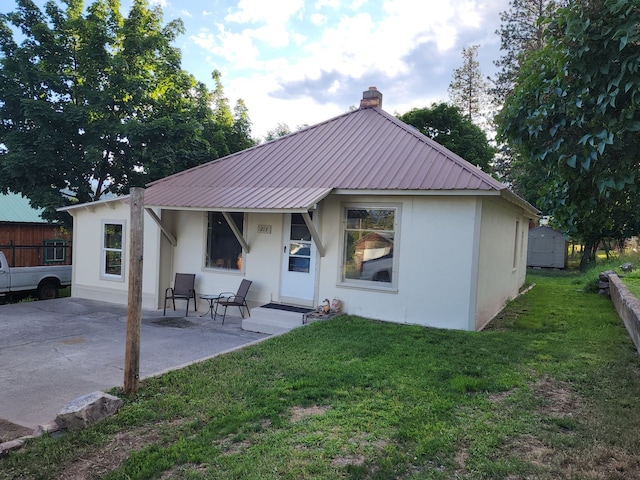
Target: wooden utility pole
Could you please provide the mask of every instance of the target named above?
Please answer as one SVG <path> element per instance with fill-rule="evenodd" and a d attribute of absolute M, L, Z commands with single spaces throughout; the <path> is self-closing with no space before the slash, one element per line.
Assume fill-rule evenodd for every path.
<path fill-rule="evenodd" d="M 140 336 L 142 292 L 143 256 L 144 210 L 143 206 L 144 188 L 134 187 L 130 191 L 130 234 L 128 290 L 128 301 L 127 324 L 124 378 L 124 390 L 127 395 L 131 395 L 137 392 L 139 380 L 140 350 Z"/>

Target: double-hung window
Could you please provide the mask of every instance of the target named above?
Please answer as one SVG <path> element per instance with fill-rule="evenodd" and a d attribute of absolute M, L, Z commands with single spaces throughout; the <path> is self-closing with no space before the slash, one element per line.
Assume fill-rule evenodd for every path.
<path fill-rule="evenodd" d="M 123 281 L 124 279 L 124 231 L 125 221 L 103 221 L 102 248 L 102 258 L 101 277 L 107 279 Z"/>
<path fill-rule="evenodd" d="M 344 211 L 344 227 L 342 269 L 342 282 L 364 285 L 379 286 L 387 286 L 395 285 L 396 259 L 394 255 L 394 249 L 397 232 L 397 223 L 399 207 L 387 206 L 345 206 Z"/>
<path fill-rule="evenodd" d="M 221 212 L 208 212 L 207 240 L 207 246 L 205 262 L 206 268 L 215 268 L 231 270 L 242 270 L 243 248 Z M 241 235 L 244 231 L 244 213 L 240 212 L 228 213 Z"/>

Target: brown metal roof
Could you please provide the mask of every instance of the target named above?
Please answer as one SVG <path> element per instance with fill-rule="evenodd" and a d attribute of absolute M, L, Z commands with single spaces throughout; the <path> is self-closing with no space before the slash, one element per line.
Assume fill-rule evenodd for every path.
<path fill-rule="evenodd" d="M 286 136 L 173 175 L 149 184 L 145 194 L 145 205 L 167 208 L 182 208 L 231 210 L 274 209 L 287 210 L 308 209 L 335 189 L 345 190 L 442 191 L 472 191 L 499 194 L 527 209 L 536 210 L 523 200 L 513 194 L 502 184 L 439 144 L 379 108 L 361 108 Z"/>

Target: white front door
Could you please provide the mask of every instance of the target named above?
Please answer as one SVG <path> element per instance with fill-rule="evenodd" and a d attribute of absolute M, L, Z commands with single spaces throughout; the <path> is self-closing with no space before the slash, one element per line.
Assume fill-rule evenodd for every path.
<path fill-rule="evenodd" d="M 280 292 L 280 302 L 309 306 L 313 306 L 314 302 L 317 257 L 315 244 L 301 214 L 285 214 L 284 229 L 284 238 Z"/>

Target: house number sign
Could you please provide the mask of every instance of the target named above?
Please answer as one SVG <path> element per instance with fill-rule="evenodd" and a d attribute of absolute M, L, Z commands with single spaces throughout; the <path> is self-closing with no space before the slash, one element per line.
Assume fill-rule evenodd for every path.
<path fill-rule="evenodd" d="M 271 225 L 258 225 L 258 233 L 265 234 L 271 234 Z"/>

